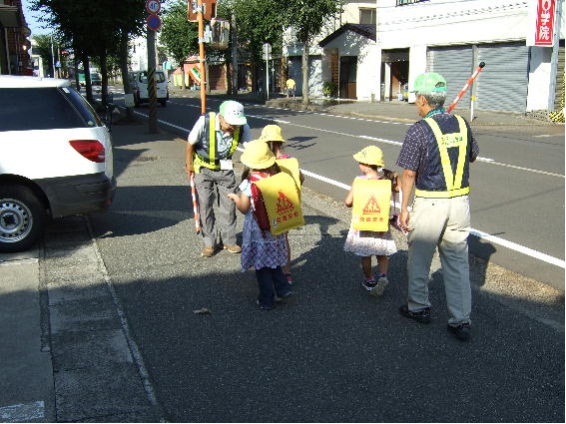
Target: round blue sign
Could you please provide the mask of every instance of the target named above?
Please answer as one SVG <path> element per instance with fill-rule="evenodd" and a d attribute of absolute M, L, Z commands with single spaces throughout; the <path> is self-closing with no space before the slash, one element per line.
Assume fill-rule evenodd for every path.
<path fill-rule="evenodd" d="M 147 18 L 147 26 L 151 29 L 157 32 L 160 28 L 162 23 L 161 24 L 161 19 L 156 15 L 149 15 Z"/>

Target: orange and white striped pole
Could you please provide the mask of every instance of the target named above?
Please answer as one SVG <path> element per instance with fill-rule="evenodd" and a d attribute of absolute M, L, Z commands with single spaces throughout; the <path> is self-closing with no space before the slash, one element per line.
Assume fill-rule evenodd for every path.
<path fill-rule="evenodd" d="M 194 180 L 194 173 L 190 173 L 189 179 L 190 183 L 192 200 L 195 225 L 195 230 L 197 234 L 201 231 L 199 210 L 198 199 L 197 193 Z"/>
<path fill-rule="evenodd" d="M 485 66 L 485 62 L 480 62 L 479 66 L 468 80 L 464 86 L 460 91 L 450 106 L 448 107 L 447 112 L 449 113 L 453 110 L 457 103 L 460 99 L 465 93 L 474 80 L 483 69 Z"/>

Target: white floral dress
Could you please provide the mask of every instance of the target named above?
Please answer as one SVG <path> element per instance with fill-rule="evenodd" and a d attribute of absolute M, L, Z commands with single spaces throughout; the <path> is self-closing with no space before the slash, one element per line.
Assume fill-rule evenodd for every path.
<path fill-rule="evenodd" d="M 242 272 L 252 267 L 256 269 L 267 268 L 276 268 L 287 264 L 288 256 L 287 245 L 284 233 L 274 237 L 269 230 L 261 230 L 254 215 L 254 205 L 252 200 L 250 210 L 245 214 L 243 230 L 243 238 L 241 258 Z M 240 190 L 248 197 L 252 198 L 251 187 L 251 182 L 245 179 L 240 185 Z"/>

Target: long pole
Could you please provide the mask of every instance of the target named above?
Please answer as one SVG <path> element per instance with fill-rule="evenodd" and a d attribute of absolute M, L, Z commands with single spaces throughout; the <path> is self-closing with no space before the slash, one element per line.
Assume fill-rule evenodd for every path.
<path fill-rule="evenodd" d="M 52 77 L 55 78 L 55 60 L 53 44 L 53 37 L 51 34 L 51 45 L 52 63 Z M 86 71 L 85 69 L 85 73 L 86 75 Z"/>
<path fill-rule="evenodd" d="M 156 52 L 155 31 L 148 27 L 147 30 L 147 40 L 148 62 L 148 86 L 149 108 L 148 131 L 154 134 L 159 132 L 157 114 L 157 99 L 155 75 L 156 69 Z"/>
<path fill-rule="evenodd" d="M 194 173 L 191 173 L 189 177 L 190 186 L 191 190 L 191 195 L 193 203 L 193 210 L 194 218 L 195 230 L 197 234 L 201 232 L 198 198 L 197 192 L 194 180 Z"/>
<path fill-rule="evenodd" d="M 197 0 L 197 13 L 198 31 L 199 53 L 199 65 L 201 76 L 200 95 L 201 93 L 201 113 L 204 114 L 206 113 L 206 90 L 207 78 L 205 66 L 205 56 L 204 33 L 204 27 L 203 4 L 203 0 Z"/>
<path fill-rule="evenodd" d="M 266 92 L 266 99 L 269 100 L 269 61 L 268 57 L 269 58 L 268 54 L 266 54 L 266 65 L 265 63 L 266 69 L 266 82 L 265 86 Z"/>
<path fill-rule="evenodd" d="M 473 82 L 478 75 L 483 69 L 485 67 L 485 63 L 484 62 L 480 62 L 479 66 L 468 80 L 464 86 L 460 91 L 450 106 L 448 107 L 447 112 L 449 113 L 453 110 L 457 103 L 460 99 L 465 93 L 469 87 Z"/>

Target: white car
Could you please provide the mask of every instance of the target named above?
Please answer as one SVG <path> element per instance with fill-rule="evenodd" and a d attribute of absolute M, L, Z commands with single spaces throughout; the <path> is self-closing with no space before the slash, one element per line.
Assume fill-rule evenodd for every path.
<path fill-rule="evenodd" d="M 141 103 L 149 103 L 148 78 L 148 71 L 135 71 L 129 73 L 129 78 L 133 91 L 135 107 L 139 107 Z M 155 71 L 156 95 L 157 101 L 164 107 L 166 106 L 169 95 L 168 82 L 164 72 L 160 71 Z"/>
<path fill-rule="evenodd" d="M 14 252 L 26 250 L 39 241 L 46 218 L 56 218 L 105 209 L 112 203 L 116 182 L 113 172 L 113 149 L 109 131 L 92 108 L 67 80 L 47 78 L 12 76 L 0 76 L 0 161 L 0 252 Z"/>

